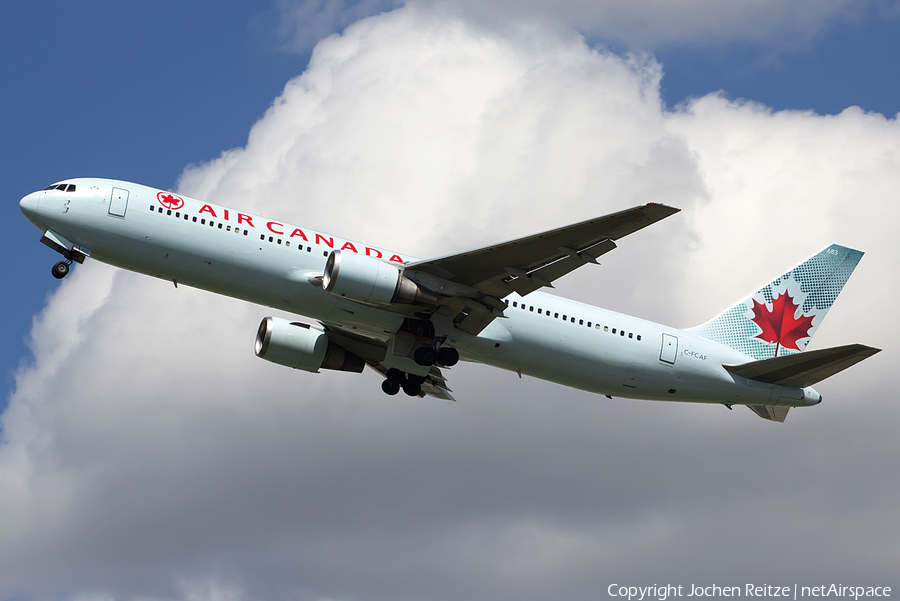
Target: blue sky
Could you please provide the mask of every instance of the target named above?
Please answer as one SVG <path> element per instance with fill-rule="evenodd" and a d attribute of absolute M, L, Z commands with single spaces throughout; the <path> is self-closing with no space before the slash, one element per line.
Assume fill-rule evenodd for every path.
<path fill-rule="evenodd" d="M 303 73 L 309 54 L 284 51 L 273 6 L 267 2 L 246 3 L 232 0 L 146 3 L 37 1 L 12 3 L 5 8 L 0 39 L 3 52 L 2 137 L 6 150 L 2 168 L 8 196 L 2 205 L 4 265 L 4 338 L 0 352 L 0 363 L 7 391 L 12 387 L 12 372 L 28 353 L 24 343 L 32 318 L 57 284 L 48 273 L 57 255 L 37 242 L 38 234 L 19 213 L 17 199 L 56 180 L 78 176 L 101 176 L 140 182 L 162 188 L 172 188 L 185 165 L 211 160 L 225 150 L 245 144 L 250 126 L 263 114 L 290 78 Z M 900 21 L 871 16 L 855 24 L 838 20 L 807 43 L 785 50 L 747 41 L 718 45 L 666 45 L 654 52 L 664 69 L 663 97 L 670 107 L 692 97 L 723 89 L 727 97 L 751 99 L 777 109 L 809 110 L 833 115 L 851 105 L 893 116 L 900 108 Z"/>

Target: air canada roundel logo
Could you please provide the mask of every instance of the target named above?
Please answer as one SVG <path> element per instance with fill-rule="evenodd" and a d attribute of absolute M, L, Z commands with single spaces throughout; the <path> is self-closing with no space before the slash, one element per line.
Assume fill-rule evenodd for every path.
<path fill-rule="evenodd" d="M 181 209 L 184 205 L 184 200 L 179 196 L 166 192 L 160 191 L 157 195 L 158 202 L 168 209 L 174 210 Z"/>

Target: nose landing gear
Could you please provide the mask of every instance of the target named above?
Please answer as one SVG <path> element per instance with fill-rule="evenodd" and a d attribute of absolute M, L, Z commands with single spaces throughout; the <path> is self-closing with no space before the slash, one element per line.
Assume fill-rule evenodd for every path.
<path fill-rule="evenodd" d="M 69 259 L 65 261 L 60 261 L 55 264 L 52 268 L 51 272 L 54 278 L 59 279 L 63 279 L 69 272 L 72 261 L 73 260 Z"/>

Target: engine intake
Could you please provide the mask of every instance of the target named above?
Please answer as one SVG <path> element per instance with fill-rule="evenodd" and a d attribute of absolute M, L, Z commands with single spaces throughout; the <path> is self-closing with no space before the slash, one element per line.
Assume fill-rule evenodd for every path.
<path fill-rule="evenodd" d="M 260 324 L 255 341 L 255 352 L 258 357 L 284 366 L 316 373 L 321 369 L 356 372 L 361 373 L 366 365 L 364 360 L 332 342 L 324 331 L 300 322 L 292 322 L 278 317 L 265 317 Z"/>
<path fill-rule="evenodd" d="M 328 292 L 367 304 L 380 305 L 388 305 L 396 303 L 433 305 L 437 303 L 437 296 L 430 291 L 419 287 L 415 282 L 404 276 L 401 268 L 390 263 L 355 253 L 343 253 L 339 250 L 333 250 L 327 260 L 323 276 L 323 286 Z"/>

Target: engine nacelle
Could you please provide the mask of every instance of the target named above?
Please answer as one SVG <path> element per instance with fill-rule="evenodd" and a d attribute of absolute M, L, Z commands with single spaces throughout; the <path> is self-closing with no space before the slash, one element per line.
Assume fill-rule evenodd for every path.
<path fill-rule="evenodd" d="M 292 322 L 278 317 L 265 317 L 259 327 L 255 343 L 255 353 L 260 358 L 289 367 L 317 373 L 319 369 L 327 369 L 360 373 L 364 369 L 365 361 L 330 340 L 324 331 L 300 322 Z"/>
<path fill-rule="evenodd" d="M 334 294 L 364 303 L 376 305 L 389 305 L 395 303 L 433 305 L 437 303 L 437 296 L 429 291 L 421 288 L 413 281 L 404 276 L 401 268 L 390 263 L 355 253 L 343 253 L 339 250 L 333 250 L 327 260 L 323 276 L 323 288 Z"/>

